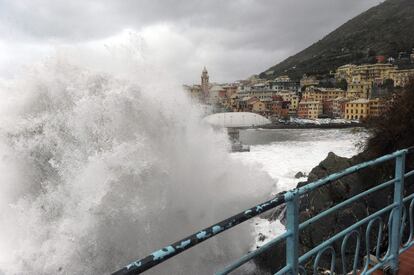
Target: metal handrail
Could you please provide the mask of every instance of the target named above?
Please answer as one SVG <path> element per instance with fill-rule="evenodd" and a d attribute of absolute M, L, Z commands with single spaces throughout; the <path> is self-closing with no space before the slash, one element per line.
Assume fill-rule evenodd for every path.
<path fill-rule="evenodd" d="M 393 270 L 398 270 L 398 255 L 414 245 L 413 235 L 414 229 L 413 213 L 414 201 L 414 194 L 403 198 L 404 184 L 404 179 L 414 175 L 414 170 L 405 173 L 405 160 L 407 154 L 414 152 L 414 146 L 348 168 L 293 190 L 277 194 L 273 199 L 257 205 L 212 226 L 206 228 L 181 240 L 163 248 L 140 260 L 134 261 L 111 275 L 126 275 L 139 274 L 194 246 L 243 222 L 285 203 L 287 210 L 286 232 L 256 250 L 245 255 L 216 274 L 227 274 L 284 240 L 286 241 L 286 266 L 275 274 L 306 274 L 306 269 L 301 265 L 315 255 L 314 272 L 317 268 L 319 259 L 327 250 L 331 251 L 331 269 L 335 270 L 335 251 L 331 244 L 343 238 L 341 251 L 345 250 L 348 239 L 364 224 L 368 224 L 366 234 L 368 236 L 376 220 L 382 226 L 383 222 L 381 216 L 390 211 L 388 223 L 389 237 L 389 246 L 384 256 L 380 259 L 379 246 L 382 234 L 380 225 L 377 241 L 377 252 L 376 257 L 379 262 L 370 268 L 369 241 L 366 243 L 367 257 L 361 274 L 369 274 L 386 265 L 390 265 Z M 382 183 L 356 195 L 330 208 L 299 224 L 299 198 L 309 192 L 366 168 L 396 159 L 395 177 L 387 182 Z M 363 197 L 393 185 L 394 185 L 394 202 L 380 210 L 368 216 L 326 240 L 303 255 L 299 256 L 299 235 L 301 230 L 322 218 L 350 204 Z M 404 228 L 406 219 L 409 219 L 410 233 L 409 239 L 401 246 L 401 236 Z M 357 270 L 356 255 L 355 255 L 352 274 L 356 274 Z M 360 240 L 361 236 L 358 232 L 356 253 L 359 252 Z M 411 200 L 408 216 L 404 204 Z M 344 263 L 342 269 L 346 268 Z"/>
<path fill-rule="evenodd" d="M 139 274 L 190 248 L 223 232 L 243 222 L 261 214 L 269 210 L 285 203 L 284 192 L 278 194 L 272 199 L 248 209 L 222 221 L 212 226 L 206 228 L 181 240 L 154 252 L 150 255 L 140 260 L 131 263 L 116 272 L 112 273 L 112 275 L 124 275 Z"/>

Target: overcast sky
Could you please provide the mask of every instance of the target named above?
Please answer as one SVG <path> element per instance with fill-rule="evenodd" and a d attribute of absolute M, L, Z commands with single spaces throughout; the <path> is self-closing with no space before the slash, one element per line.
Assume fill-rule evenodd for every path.
<path fill-rule="evenodd" d="M 173 72 L 179 81 L 187 83 L 198 82 L 202 67 L 207 66 L 212 81 L 222 82 L 243 79 L 260 72 L 305 48 L 361 12 L 383 1 L 377 0 L 193 0 L 63 0 L 0 0 L 0 76 L 11 77 L 21 65 L 36 61 L 54 52 L 61 47 L 103 44 L 112 38 L 124 39 L 126 32 L 139 36 L 144 42 L 147 54 L 154 56 L 155 60 Z"/>

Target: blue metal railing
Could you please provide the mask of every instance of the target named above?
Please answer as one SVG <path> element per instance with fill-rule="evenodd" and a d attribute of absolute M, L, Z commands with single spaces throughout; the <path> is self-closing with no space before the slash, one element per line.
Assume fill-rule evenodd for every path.
<path fill-rule="evenodd" d="M 387 266 L 395 273 L 398 269 L 398 263 L 399 255 L 409 248 L 414 245 L 414 193 L 404 198 L 404 179 L 414 175 L 414 170 L 406 173 L 405 165 L 406 155 L 414 151 L 414 147 L 402 150 L 353 166 L 344 170 L 290 191 L 277 194 L 273 199 L 253 207 L 159 250 L 144 258 L 131 263 L 111 275 L 126 275 L 139 274 L 196 245 L 216 235 L 260 214 L 285 203 L 286 207 L 286 232 L 254 251 L 245 255 L 215 274 L 220 275 L 228 274 L 282 241 L 286 241 L 286 265 L 275 274 L 307 274 L 307 269 L 303 266 L 314 257 L 313 273 L 318 275 L 319 263 L 322 256 L 331 256 L 330 269 L 331 275 L 338 269 L 340 274 L 358 274 L 371 274 L 376 270 Z M 395 174 L 393 179 L 375 186 L 327 209 L 299 224 L 299 199 L 311 191 L 336 181 L 344 177 L 366 168 L 386 162 L 395 159 Z M 393 203 L 371 214 L 319 244 L 302 255 L 299 255 L 299 232 L 324 217 L 374 192 L 387 188 L 394 187 Z M 348 242 L 351 237 L 355 238 L 355 250 L 352 265 L 352 270 L 347 270 L 346 250 Z M 381 254 L 382 239 L 384 223 L 382 217 L 389 213 L 387 225 L 388 231 L 388 248 Z M 372 261 L 370 239 L 371 231 L 376 224 L 378 227 L 378 231 L 374 257 L 375 261 Z M 359 256 L 361 247 L 361 234 L 360 229 L 366 225 L 365 238 L 365 248 L 366 256 L 361 267 L 358 263 L 362 262 Z M 342 239 L 341 252 L 342 269 L 336 268 L 336 252 L 333 244 Z M 407 241 L 402 242 L 403 233 L 407 226 L 407 218 L 409 226 L 409 233 Z M 409 203 L 408 211 L 404 205 Z"/>

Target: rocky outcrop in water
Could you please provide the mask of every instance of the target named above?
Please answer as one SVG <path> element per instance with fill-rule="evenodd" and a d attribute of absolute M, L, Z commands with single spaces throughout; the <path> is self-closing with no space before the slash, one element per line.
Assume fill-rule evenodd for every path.
<path fill-rule="evenodd" d="M 299 173 L 296 173 L 294 177 L 297 179 L 304 177 L 306 177 L 306 174 L 302 172 L 297 172 Z"/>

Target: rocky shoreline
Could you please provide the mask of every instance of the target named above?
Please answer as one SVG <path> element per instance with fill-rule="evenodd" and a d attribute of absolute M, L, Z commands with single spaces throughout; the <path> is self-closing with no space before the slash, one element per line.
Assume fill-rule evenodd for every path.
<path fill-rule="evenodd" d="M 365 169 L 315 190 L 300 198 L 300 213 L 299 220 L 302 222 L 329 208 L 378 184 L 386 181 L 394 174 L 394 169 L 392 164 L 388 163 L 379 167 Z M 300 255 L 305 253 L 331 236 L 332 236 L 367 216 L 392 203 L 393 198 L 391 189 L 385 189 L 380 192 L 376 192 L 367 196 L 345 208 L 326 217 L 302 230 L 300 237 Z M 307 181 L 298 183 L 297 187 L 301 187 L 316 180 L 324 177 L 370 159 L 366 153 L 362 153 L 351 158 L 345 158 L 337 156 L 333 153 L 329 153 L 327 157 L 317 166 L 310 172 Z M 284 242 L 270 249 L 255 260 L 262 273 L 260 274 L 274 273 L 285 265 L 285 249 Z M 285 221 L 285 207 L 282 206 L 265 215 L 267 219 L 279 219 L 283 224 Z M 342 266 L 340 251 L 341 251 L 341 241 L 334 243 L 334 247 L 337 252 L 336 259 L 336 267 L 339 268 Z M 330 257 L 325 258 L 321 257 L 320 265 L 328 267 L 330 263 Z M 351 255 L 356 247 L 350 243 L 346 251 L 347 254 Z M 414 192 L 413 183 L 405 185 L 411 187 L 406 190 L 407 194 Z M 383 246 L 387 245 L 387 234 L 383 234 L 382 239 Z M 370 237 L 372 243 L 376 242 L 376 234 L 372 233 Z M 304 265 L 308 271 L 312 271 L 311 262 Z M 365 245 L 361 245 L 360 256 L 365 254 Z M 364 238 L 365 234 L 362 234 L 361 244 L 365 244 Z M 361 232 L 365 232 L 365 228 L 361 227 Z M 384 221 L 388 218 L 384 216 Z M 347 267 L 351 263 L 346 263 Z"/>

